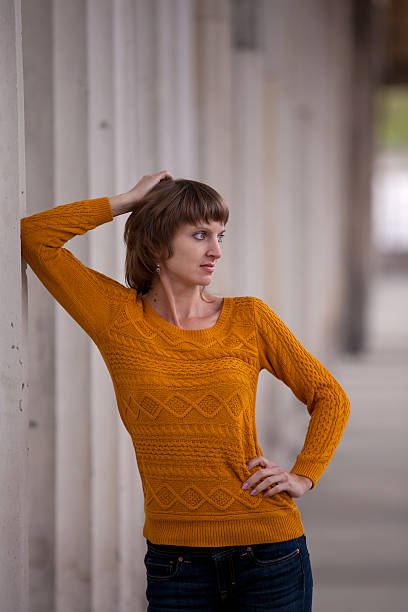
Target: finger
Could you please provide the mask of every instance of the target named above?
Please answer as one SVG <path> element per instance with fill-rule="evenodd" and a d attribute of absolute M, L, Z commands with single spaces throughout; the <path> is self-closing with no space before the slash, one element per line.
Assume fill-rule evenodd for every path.
<path fill-rule="evenodd" d="M 260 482 L 258 481 L 249 484 L 249 487 L 244 488 L 252 488 L 256 490 L 254 494 L 251 490 L 251 494 L 255 495 L 265 488 L 271 485 L 274 485 L 279 482 L 286 482 L 285 474 L 287 473 L 281 470 L 278 471 L 274 471 L 274 473 L 268 473 L 265 478 L 263 478 Z"/>
<path fill-rule="evenodd" d="M 174 179 L 173 175 L 169 172 L 164 170 L 159 172 L 155 175 L 161 180 Z"/>
<path fill-rule="evenodd" d="M 285 483 L 280 482 L 276 484 L 269 490 L 264 493 L 263 493 L 262 497 L 270 497 L 285 490 Z"/>
<path fill-rule="evenodd" d="M 265 468 L 259 470 L 253 474 L 243 483 L 242 488 L 246 489 L 255 486 L 257 482 L 263 478 L 274 476 L 278 476 L 282 477 L 285 473 L 283 469 L 278 466 L 271 468 Z"/>
<path fill-rule="evenodd" d="M 249 460 L 247 464 L 247 467 L 249 470 L 252 469 L 258 465 L 265 465 L 265 467 L 267 462 L 266 458 L 260 455 L 257 456 Z"/>
<path fill-rule="evenodd" d="M 278 465 L 274 462 L 262 456 L 257 456 L 249 460 L 246 466 L 249 471 L 258 465 L 262 465 L 264 467 L 274 467 Z"/>
<path fill-rule="evenodd" d="M 269 476 L 263 480 L 263 481 L 256 485 L 256 487 L 251 491 L 251 495 L 257 495 L 257 494 L 262 492 L 263 491 L 268 487 L 273 487 L 277 485 L 280 481 L 281 476 L 275 475 L 273 476 Z"/>

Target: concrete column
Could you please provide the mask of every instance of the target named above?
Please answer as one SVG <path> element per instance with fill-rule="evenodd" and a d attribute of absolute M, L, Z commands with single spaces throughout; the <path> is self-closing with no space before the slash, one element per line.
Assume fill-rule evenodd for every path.
<path fill-rule="evenodd" d="M 234 204 L 232 197 L 232 181 L 235 174 L 231 160 L 232 156 L 232 78 L 231 15 L 231 3 L 227 0 L 198 0 L 196 11 L 196 56 L 198 97 L 197 101 L 198 133 L 199 179 L 213 187 L 223 196 L 230 209 L 231 219 L 235 217 Z M 223 257 L 217 265 L 215 277 L 207 291 L 223 296 L 233 295 L 235 290 L 232 273 L 233 265 L 233 244 L 235 239 L 232 231 L 233 221 L 228 221 L 227 232 L 222 247 Z"/>
<path fill-rule="evenodd" d="M 316 273 L 324 290 L 324 300 L 318 291 L 309 289 L 307 324 L 305 331 L 305 340 L 322 359 L 328 359 L 328 366 L 342 345 L 342 325 L 346 301 L 347 264 L 345 255 L 347 247 L 347 216 L 349 168 L 348 164 L 351 135 L 350 130 L 350 118 L 354 112 L 350 100 L 352 68 L 352 47 L 351 16 L 352 2 L 339 3 L 334 0 L 327 2 L 320 0 L 310 22 L 310 39 L 319 41 L 310 60 L 314 74 L 319 75 L 320 83 L 309 80 L 309 95 L 316 110 L 316 117 L 320 124 L 318 140 L 312 142 L 316 150 L 311 185 L 311 198 L 316 204 L 311 209 L 313 214 L 309 218 L 308 228 L 311 259 L 308 268 L 308 287 L 312 288 Z M 305 40 L 305 48 L 312 46 Z"/>
<path fill-rule="evenodd" d="M 157 18 L 157 61 L 156 72 L 157 76 L 158 116 L 157 148 L 159 168 L 167 168 L 177 176 L 195 178 L 197 171 L 196 99 L 195 48 L 195 3 L 188 0 L 175 0 L 171 3 L 164 0 L 157 0 L 156 10 Z"/>
<path fill-rule="evenodd" d="M 348 167 L 350 178 L 347 207 L 347 247 L 344 252 L 348 270 L 347 287 L 347 306 L 344 310 L 343 331 L 343 347 L 350 352 L 357 353 L 366 349 L 367 308 L 370 284 L 374 271 L 373 247 L 370 241 L 371 223 L 371 209 L 372 171 L 374 147 L 373 141 L 374 135 L 374 93 L 382 78 L 379 54 L 384 44 L 379 21 L 383 7 L 367 2 L 353 3 L 352 14 L 352 75 L 350 87 L 350 101 L 352 108 L 349 127 L 350 135 L 350 142 L 348 154 Z"/>
<path fill-rule="evenodd" d="M 98 348 L 92 342 L 90 352 L 91 458 L 91 526 L 92 610 L 99 612 L 114 612 L 118 610 L 119 590 L 119 566 L 118 559 L 119 537 L 118 468 L 118 442 L 117 431 L 119 418 L 111 378 Z M 89 161 L 89 185 L 91 197 L 113 194 L 115 190 L 113 68 L 113 11 L 112 0 L 90 0 L 88 4 L 87 33 L 88 81 L 89 86 L 88 109 Z M 104 224 L 89 235 L 90 253 L 90 266 L 114 278 L 117 271 L 115 237 L 115 224 Z"/>
<path fill-rule="evenodd" d="M 29 437 L 30 459 L 29 463 L 30 535 L 29 539 L 30 557 L 30 612 L 41 612 L 54 609 L 55 485 L 55 401 L 54 300 L 28 267 L 28 289 L 29 297 L 28 330 L 29 362 L 31 387 L 30 392 L 30 421 Z M 27 178 L 27 215 L 51 207 L 54 199 L 53 174 L 54 170 L 53 143 L 52 54 L 52 4 L 50 0 L 35 3 L 25 0 L 22 5 L 23 15 L 23 32 L 26 156 Z"/>
<path fill-rule="evenodd" d="M 293 302 L 289 322 L 303 344 L 330 369 L 330 358 L 339 342 L 338 327 L 344 302 L 344 265 L 341 258 L 345 235 L 342 211 L 346 203 L 346 176 L 342 157 L 346 150 L 348 133 L 344 128 L 348 104 L 347 96 L 349 91 L 347 54 L 349 42 L 348 4 L 328 3 L 317 0 L 307 7 L 298 1 L 290 13 L 287 28 L 298 32 L 290 64 L 286 67 L 288 93 L 293 103 L 289 107 L 291 127 L 291 166 L 293 231 L 285 234 L 292 251 L 292 272 Z M 287 442 L 292 451 L 292 461 L 299 450 L 298 441 L 308 425 L 308 415 L 293 397 L 293 407 L 286 422 Z"/>
<path fill-rule="evenodd" d="M 56 553 L 57 611 L 62 612 L 88 612 L 91 605 L 90 519 L 91 515 L 90 474 L 91 461 L 90 444 L 90 392 L 91 388 L 90 341 L 87 335 L 57 303 L 56 330 L 56 356 L 57 376 L 56 381 L 57 415 L 56 506 Z M 88 179 L 87 57 L 86 36 L 86 4 L 79 0 L 68 2 L 54 0 L 54 87 L 55 131 L 55 204 L 63 204 L 88 197 L 89 188 Z M 69 249 L 84 263 L 88 263 L 88 237 L 79 236 L 70 241 Z"/>
<path fill-rule="evenodd" d="M 293 167 L 296 152 L 290 108 L 291 100 L 286 83 L 288 77 L 292 39 L 288 32 L 289 16 L 288 3 L 278 1 L 272 5 L 268 2 L 263 2 L 259 36 L 261 37 L 264 54 L 264 138 L 263 142 L 264 186 L 263 228 L 260 235 L 264 245 L 265 271 L 265 300 L 276 313 L 295 331 L 291 316 L 295 309 L 297 284 L 294 267 L 298 242 L 294 190 Z M 289 423 L 294 401 L 290 390 L 280 385 L 264 371 L 260 376 L 257 400 L 259 411 L 258 421 L 261 445 L 269 457 L 287 469 L 290 467 L 291 455 L 289 448 Z"/>
<path fill-rule="evenodd" d="M 347 175 L 345 162 L 348 143 L 348 107 L 347 98 L 350 82 L 350 3 L 323 2 L 315 0 L 306 7 L 303 3 L 276 2 L 273 7 L 265 1 L 264 40 L 267 79 L 272 98 L 269 102 L 269 110 L 275 117 L 273 123 L 275 135 L 274 149 L 271 153 L 273 184 L 276 254 L 274 258 L 277 287 L 276 304 L 284 312 L 290 325 L 296 326 L 309 346 L 313 343 L 315 352 L 330 353 L 330 347 L 338 342 L 340 314 L 344 297 L 344 264 L 342 260 L 345 233 L 343 212 L 346 196 Z M 319 291 L 315 289 L 319 278 Z"/>
<path fill-rule="evenodd" d="M 136 79 L 136 89 L 133 104 L 137 138 L 135 144 L 135 165 L 129 173 L 129 178 L 132 187 L 145 174 L 150 174 L 162 169 L 159 165 L 158 146 L 159 133 L 158 112 L 159 101 L 158 96 L 158 82 L 157 65 L 158 45 L 157 41 L 158 35 L 157 0 L 136 0 L 135 9 L 135 20 L 133 24 L 134 40 L 134 56 Z"/>
<path fill-rule="evenodd" d="M 262 7 L 260 2 L 237 1 L 232 3 L 232 119 L 232 144 L 231 171 L 233 179 L 230 232 L 233 243 L 232 250 L 232 265 L 230 271 L 233 282 L 234 295 L 253 295 L 266 300 L 269 264 L 266 259 L 268 239 L 268 228 L 265 228 L 265 195 L 264 184 L 265 178 L 264 153 L 265 123 L 267 114 L 264 108 L 265 85 L 264 72 L 264 56 L 261 37 Z M 257 396 L 257 419 L 258 439 L 264 454 L 268 452 L 266 433 L 271 422 L 269 380 L 264 384 L 265 373 L 261 373 Z"/>
<path fill-rule="evenodd" d="M 339 323 L 345 299 L 345 271 L 342 259 L 345 240 L 344 210 L 346 203 L 345 187 L 347 183 L 345 159 L 349 136 L 345 128 L 348 124 L 350 80 L 350 3 L 324 2 L 320 0 L 307 7 L 301 2 L 291 20 L 293 25 L 298 17 L 299 43 L 298 55 L 304 59 L 301 67 L 295 74 L 292 92 L 296 106 L 293 113 L 294 141 L 296 145 L 295 170 L 297 190 L 296 199 L 297 221 L 299 229 L 299 246 L 297 263 L 298 311 L 297 317 L 305 343 L 323 360 L 332 354 L 339 339 Z"/>
<path fill-rule="evenodd" d="M 26 367 L 27 311 L 27 285 L 21 258 L 20 235 L 20 218 L 26 214 L 24 136 L 24 105 L 21 8 L 20 0 L 3 1 L 0 17 L 0 75 L 2 86 L 2 94 L 0 98 L 0 115 L 8 121 L 2 121 L 0 154 L 3 202 L 0 211 L 1 229 L 0 252 L 1 262 L 1 287 L 7 292 L 1 302 L 0 335 L 2 341 L 0 347 L 0 450 L 0 486 L 2 493 L 2 500 L 0 504 L 0 589 L 2 610 L 28 612 L 28 491 L 27 474 L 28 440 L 27 371 Z"/>
<path fill-rule="evenodd" d="M 187 0 L 177 0 L 173 3 L 166 3 L 160 0 L 160 12 L 166 5 L 166 11 L 171 10 L 173 22 L 171 30 L 172 42 L 174 46 L 174 65 L 173 82 L 174 114 L 172 119 L 174 143 L 173 147 L 174 167 L 176 173 L 187 178 L 198 178 L 198 149 L 197 108 L 198 78 L 196 68 L 196 39 L 197 35 L 195 13 L 195 1 Z M 163 53 L 161 59 L 166 57 Z"/>
<path fill-rule="evenodd" d="M 136 10 L 148 11 L 147 7 L 131 0 L 122 0 L 113 3 L 113 21 L 114 117 L 115 131 L 114 135 L 115 171 L 115 192 L 119 193 L 132 187 L 146 171 L 141 169 L 142 162 L 138 157 L 138 119 L 140 115 L 139 99 L 146 99 L 143 84 L 138 82 L 136 70 L 136 48 L 137 34 L 144 25 L 136 17 Z M 145 605 L 145 581 L 143 559 L 143 541 L 141 530 L 144 518 L 142 489 L 131 439 L 121 422 L 118 427 L 119 460 L 118 475 L 119 522 L 119 594 L 118 609 L 122 612 L 126 612 L 131 609 L 143 609 Z M 127 215 L 123 215 L 115 219 L 116 279 L 124 284 L 124 272 L 125 250 L 123 242 L 123 231 Z M 146 61 L 150 65 L 147 54 Z"/>
<path fill-rule="evenodd" d="M 233 152 L 231 160 L 234 176 L 232 191 L 233 206 L 230 229 L 233 236 L 233 260 L 232 275 L 235 295 L 254 295 L 262 297 L 265 291 L 264 274 L 265 265 L 263 235 L 263 147 L 263 55 L 257 47 L 236 46 L 233 53 L 233 71 L 232 142 Z"/>
<path fill-rule="evenodd" d="M 339 343 L 341 314 L 344 304 L 345 272 L 344 260 L 345 228 L 344 214 L 347 192 L 348 98 L 350 65 L 350 4 L 314 0 L 305 6 L 302 2 L 289 3 L 277 0 L 274 4 L 263 1 L 262 44 L 265 55 L 265 147 L 263 155 L 266 169 L 264 227 L 266 231 L 264 235 L 268 265 L 266 280 L 268 302 L 308 349 L 325 363 Z M 279 460 L 289 467 L 299 450 L 299 442 L 307 428 L 308 416 L 304 409 L 285 387 L 274 385 L 268 380 L 274 407 L 274 420 L 264 431 L 268 446 L 274 449 Z"/>

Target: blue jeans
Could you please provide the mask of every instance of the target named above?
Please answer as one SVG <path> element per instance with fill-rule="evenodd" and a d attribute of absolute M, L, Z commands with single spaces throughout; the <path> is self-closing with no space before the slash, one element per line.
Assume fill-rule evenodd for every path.
<path fill-rule="evenodd" d="M 305 534 L 298 538 L 276 543 L 213 547 L 196 547 L 153 544 L 147 539 L 147 551 L 144 559 L 147 575 L 147 588 L 148 612 L 183 611 L 198 611 L 265 612 L 269 611 L 292 612 L 310 612 L 312 608 L 312 574 Z"/>

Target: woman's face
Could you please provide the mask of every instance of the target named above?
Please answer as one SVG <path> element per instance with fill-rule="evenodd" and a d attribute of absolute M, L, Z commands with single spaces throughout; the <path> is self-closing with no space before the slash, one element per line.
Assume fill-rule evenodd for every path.
<path fill-rule="evenodd" d="M 215 265 L 222 255 L 221 244 L 225 228 L 223 224 L 215 221 L 210 221 L 209 223 L 203 222 L 196 225 L 182 224 L 178 229 L 172 241 L 173 255 L 167 259 L 161 259 L 160 264 L 161 270 L 160 274 L 162 277 L 162 271 L 167 275 L 172 284 L 177 284 L 186 286 L 205 286 L 210 284 Z"/>

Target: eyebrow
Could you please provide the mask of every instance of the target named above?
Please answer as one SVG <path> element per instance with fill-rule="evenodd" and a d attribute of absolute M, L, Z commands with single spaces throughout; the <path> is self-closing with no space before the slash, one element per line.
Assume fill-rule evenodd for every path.
<path fill-rule="evenodd" d="M 195 226 L 194 225 L 195 229 L 209 231 L 211 232 L 211 229 L 207 226 L 197 226 L 199 225 Z M 227 230 L 225 228 L 218 233 L 223 233 Z"/>

